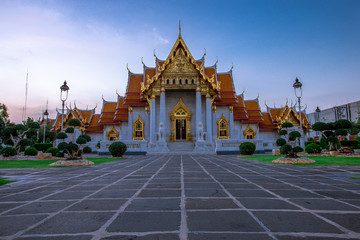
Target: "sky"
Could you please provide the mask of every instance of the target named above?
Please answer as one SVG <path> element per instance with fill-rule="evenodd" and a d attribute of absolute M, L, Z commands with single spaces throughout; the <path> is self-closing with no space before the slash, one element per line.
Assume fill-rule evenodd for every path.
<path fill-rule="evenodd" d="M 85 0 L 34 0 L 30 1 L 0 0 L 0 103 L 6 104 L 12 121 L 21 123 L 25 97 L 26 76 L 28 71 L 27 117 L 38 119 L 46 108 L 48 102 L 49 118 L 55 118 L 57 109 L 61 110 L 60 87 L 66 79 L 70 88 L 67 105 L 74 107 L 74 101 L 79 109 L 94 108 L 97 104 L 96 113 L 100 112 L 103 98 L 108 101 L 116 101 L 116 91 L 121 95 L 125 93 L 127 81 L 127 65 L 133 73 L 142 73 L 143 67 L 141 60 L 149 67 L 154 67 L 154 49 L 158 58 L 166 59 L 178 36 L 178 26 L 181 19 L 182 36 L 195 59 L 201 58 L 206 48 L 205 66 L 212 66 L 218 57 L 218 72 L 228 72 L 233 65 L 233 77 L 236 90 L 239 94 L 245 91 L 245 99 L 255 99 L 258 95 L 262 110 L 266 111 L 265 103 L 271 107 L 294 103 L 296 99 L 292 85 L 297 77 L 303 84 L 302 104 L 308 113 L 313 112 L 318 105 L 322 109 L 360 100 L 360 1 L 338 0 L 296 0 L 201 1 L 150 1 L 124 0 L 120 1 L 102 0 L 95 1 Z"/>

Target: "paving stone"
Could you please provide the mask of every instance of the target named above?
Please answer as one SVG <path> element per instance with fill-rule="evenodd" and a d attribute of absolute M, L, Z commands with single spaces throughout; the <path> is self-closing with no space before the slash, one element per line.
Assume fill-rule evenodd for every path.
<path fill-rule="evenodd" d="M 244 183 L 222 183 L 222 184 L 225 188 L 229 190 L 230 189 L 260 189 L 259 187 L 254 184 Z"/>
<path fill-rule="evenodd" d="M 92 212 L 81 212 L 77 213 L 61 213 L 51 218 L 45 222 L 41 224 L 27 232 L 24 234 L 50 234 L 83 233 L 96 231 L 99 228 L 113 215 L 113 213 L 97 212 L 96 213 Z"/>
<path fill-rule="evenodd" d="M 300 205 L 308 209 L 317 210 L 333 210 L 352 211 L 359 211 L 360 209 L 356 208 L 340 202 L 334 200 L 328 199 L 289 199 L 290 201 Z"/>
<path fill-rule="evenodd" d="M 92 195 L 88 198 L 96 198 L 94 199 L 103 198 L 129 198 L 133 196 L 137 191 L 136 189 L 132 190 L 102 190 L 98 192 L 93 195 Z"/>
<path fill-rule="evenodd" d="M 8 210 L 15 207 L 24 204 L 22 203 L 0 203 L 0 213 L 6 210 Z"/>
<path fill-rule="evenodd" d="M 122 235 L 117 236 L 113 236 L 104 238 L 101 238 L 101 240 L 179 240 L 179 238 L 178 234 L 149 234 L 151 235 L 139 236 L 134 235 L 126 236 L 120 236 Z"/>
<path fill-rule="evenodd" d="M 188 236 L 190 240 L 241 240 L 270 240 L 274 239 L 265 234 L 257 234 L 251 233 L 253 234 L 243 233 L 190 233 Z"/>
<path fill-rule="evenodd" d="M 315 237 L 308 236 L 304 237 L 292 236 L 278 236 L 276 237 L 280 240 L 341 240 L 350 239 L 347 237 L 342 238 L 336 237 L 331 237 L 327 236 L 325 237 L 313 236 Z"/>
<path fill-rule="evenodd" d="M 147 189 L 179 189 L 181 188 L 181 184 L 179 183 L 157 183 L 153 184 L 148 184 L 146 188 Z"/>
<path fill-rule="evenodd" d="M 0 221 L 1 225 L 0 230 L 0 236 L 9 236 L 14 234 L 21 230 L 25 229 L 40 221 L 46 217 L 48 216 L 46 215 L 24 215 L 20 216 L 0 216 Z"/>
<path fill-rule="evenodd" d="M 199 189 L 210 188 L 217 189 L 221 188 L 219 184 L 215 183 L 198 183 L 188 182 L 186 183 L 185 184 L 185 188 L 192 189 Z"/>
<path fill-rule="evenodd" d="M 121 206 L 123 204 L 128 200 L 126 199 L 88 199 L 82 201 L 67 209 L 67 211 L 95 211 L 118 210 Z"/>
<path fill-rule="evenodd" d="M 179 190 L 170 190 L 160 189 L 162 190 L 155 189 L 157 190 L 152 189 L 149 189 L 141 191 L 138 197 L 145 197 L 143 198 L 150 197 L 180 197 L 181 195 L 181 191 Z"/>
<path fill-rule="evenodd" d="M 302 232 L 325 233 L 344 233 L 332 225 L 309 213 L 303 212 L 285 212 L 281 211 L 281 212 L 274 211 L 268 212 L 261 211 L 259 212 L 253 212 L 256 217 L 258 217 L 261 222 L 273 232 Z"/>
<path fill-rule="evenodd" d="M 187 198 L 186 201 L 186 208 L 189 209 L 233 209 L 240 208 L 230 199 L 215 199 L 207 198 L 203 199 L 199 198 Z"/>
<path fill-rule="evenodd" d="M 356 232 L 360 233 L 360 213 L 348 213 L 334 214 L 326 213 L 322 213 L 318 215 L 320 215 L 342 226 L 355 232 Z"/>
<path fill-rule="evenodd" d="M 14 240 L 91 240 L 92 238 L 92 236 L 88 235 L 79 235 L 73 236 L 67 235 L 69 236 L 51 236 L 41 237 L 37 236 L 35 237 L 28 236 L 30 237 L 23 237 L 17 238 Z"/>
<path fill-rule="evenodd" d="M 265 230 L 247 213 L 244 211 L 233 211 L 217 211 L 195 212 L 187 212 L 188 227 L 190 231 L 223 231 L 246 232 L 261 232 Z"/>
<path fill-rule="evenodd" d="M 73 200 L 80 199 L 81 199 L 93 193 L 92 191 L 69 191 L 65 192 L 60 192 L 50 196 L 43 199 L 41 200 L 70 200 L 75 199 Z"/>
<path fill-rule="evenodd" d="M 246 208 L 251 209 L 299 209 L 299 208 L 285 201 L 280 199 L 260 198 L 237 198 Z"/>
<path fill-rule="evenodd" d="M 49 194 L 50 193 L 43 192 L 41 193 L 20 193 L 13 195 L 7 196 L 0 199 L 1 202 L 12 202 L 25 201 L 29 201 L 38 199 L 45 196 Z"/>
<path fill-rule="evenodd" d="M 287 198 L 324 198 L 323 196 L 313 193 L 309 191 L 297 190 L 270 190 L 274 193 L 282 197 Z"/>
<path fill-rule="evenodd" d="M 316 191 L 316 193 L 324 195 L 328 197 L 336 198 L 337 199 L 359 199 L 360 201 L 360 194 L 356 194 L 348 191 Z"/>
<path fill-rule="evenodd" d="M 131 203 L 125 210 L 126 211 L 137 211 L 158 210 L 165 210 L 163 211 L 172 210 L 180 210 L 180 198 L 166 199 L 153 199 L 145 198 L 141 199 L 134 199 Z"/>
<path fill-rule="evenodd" d="M 176 212 L 124 212 L 119 215 L 111 224 L 107 229 L 107 231 L 112 232 L 138 232 L 161 231 L 174 231 L 179 229 L 180 221 L 180 213 Z"/>
<path fill-rule="evenodd" d="M 256 190 L 248 189 L 244 190 L 236 189 L 232 189 L 228 191 L 235 197 L 264 197 L 271 198 L 275 197 L 275 196 L 263 190 Z"/>
<path fill-rule="evenodd" d="M 259 185 L 266 189 L 274 190 L 275 189 L 299 189 L 295 187 L 288 184 L 284 184 L 280 183 L 276 184 L 277 183 L 263 183 L 259 184 Z"/>
<path fill-rule="evenodd" d="M 228 197 L 228 195 L 222 190 L 220 190 L 220 188 L 215 189 L 209 188 L 205 189 L 185 189 L 185 195 L 188 197 L 213 197 L 211 198 L 218 197 Z"/>
<path fill-rule="evenodd" d="M 27 214 L 48 213 L 56 212 L 68 206 L 74 202 L 75 201 L 41 201 L 37 202 L 34 202 L 29 204 L 13 210 L 5 214 L 8 215 Z"/>

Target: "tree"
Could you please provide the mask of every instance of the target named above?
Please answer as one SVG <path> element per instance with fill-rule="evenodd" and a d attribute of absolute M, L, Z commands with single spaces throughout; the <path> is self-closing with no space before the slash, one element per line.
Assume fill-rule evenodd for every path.
<path fill-rule="evenodd" d="M 68 121 L 68 125 L 69 127 L 64 131 L 67 133 L 71 134 L 72 142 L 74 142 L 74 129 L 75 127 L 79 127 L 81 126 L 81 122 L 77 119 L 73 118 Z"/>
<path fill-rule="evenodd" d="M 289 122 L 285 122 L 283 123 L 282 123 L 280 131 L 278 132 L 280 136 L 284 137 L 286 142 L 283 141 L 278 139 L 277 142 L 278 145 L 282 145 L 280 150 L 284 150 L 282 152 L 289 158 L 296 158 L 298 157 L 297 153 L 300 149 L 300 148 L 295 148 L 295 147 L 297 141 L 301 136 L 300 132 L 294 130 L 292 131 L 288 130 L 293 127 L 293 124 Z M 294 151 L 294 147 L 296 150 L 297 151 Z"/>
<path fill-rule="evenodd" d="M 38 123 L 37 122 L 29 121 L 28 124 L 24 123 L 22 124 L 18 124 L 11 126 L 9 126 L 4 129 L 4 134 L 8 139 L 8 141 L 9 145 L 13 145 L 17 152 L 17 154 L 19 153 L 21 146 L 20 141 L 26 137 L 24 136 L 28 137 L 27 133 L 30 132 L 36 132 L 36 130 L 40 127 Z"/>
<path fill-rule="evenodd" d="M 347 129 L 351 129 L 352 125 L 353 124 L 349 121 L 344 119 L 342 119 L 335 122 L 324 123 L 322 122 L 318 122 L 312 125 L 312 129 L 315 131 L 319 131 L 329 144 L 330 151 L 331 150 L 337 150 L 338 136 L 345 136 L 349 133 Z"/>

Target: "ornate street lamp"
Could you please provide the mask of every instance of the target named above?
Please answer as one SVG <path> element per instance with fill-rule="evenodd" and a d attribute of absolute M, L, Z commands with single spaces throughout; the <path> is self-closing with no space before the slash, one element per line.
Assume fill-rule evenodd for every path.
<path fill-rule="evenodd" d="M 47 109 L 46 109 L 43 114 L 44 126 L 44 132 L 43 139 L 43 143 L 45 143 L 45 139 L 46 129 L 48 118 L 49 113 L 48 113 Z M 45 119 L 46 116 L 46 121 Z"/>
<path fill-rule="evenodd" d="M 319 107 L 317 107 L 315 111 L 315 123 L 320 121 L 320 113 L 321 111 Z M 319 136 L 319 131 L 316 131 L 316 136 Z"/>
<path fill-rule="evenodd" d="M 64 111 L 65 101 L 66 101 L 68 97 L 68 93 L 69 87 L 68 88 L 67 84 L 66 80 L 65 80 L 63 85 L 59 88 L 61 89 L 60 99 L 62 102 L 62 115 L 61 130 L 63 133 L 63 121 Z"/>
<path fill-rule="evenodd" d="M 300 122 L 300 131 L 301 135 L 300 139 L 301 139 L 303 134 L 302 133 L 303 131 L 302 126 L 302 122 L 301 105 L 302 89 L 302 84 L 299 80 L 297 77 L 293 86 L 295 93 L 295 95 L 298 99 L 299 110 Z M 300 145 L 302 145 L 302 143 L 300 140 Z"/>

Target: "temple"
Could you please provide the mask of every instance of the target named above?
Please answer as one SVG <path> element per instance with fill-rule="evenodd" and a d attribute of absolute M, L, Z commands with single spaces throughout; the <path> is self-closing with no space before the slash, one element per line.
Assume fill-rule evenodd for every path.
<path fill-rule="evenodd" d="M 109 145 L 115 141 L 121 141 L 127 144 L 128 153 L 170 152 L 230 153 L 239 151 L 239 146 L 242 142 L 249 141 L 255 143 L 257 152 L 271 151 L 275 147 L 275 140 L 279 138 L 278 131 L 282 123 L 286 121 L 292 122 L 296 129 L 300 130 L 300 118 L 302 122 L 302 135 L 310 126 L 304 113 L 296 112 L 294 106 L 286 106 L 279 108 L 268 108 L 262 113 L 259 103 L 259 97 L 251 100 L 246 100 L 244 94 L 237 95 L 235 90 L 232 69 L 227 72 L 217 72 L 217 62 L 212 66 L 205 66 L 205 52 L 201 59 L 194 59 L 186 45 L 179 30 L 179 35 L 173 47 L 166 60 L 161 60 L 155 55 L 155 67 L 149 67 L 143 64 L 143 73 L 133 73 L 128 68 L 128 80 L 125 96 L 117 95 L 117 101 L 111 102 L 103 99 L 101 114 L 95 114 L 95 108 L 90 110 L 81 110 L 76 107 L 68 109 L 63 117 L 59 111 L 51 131 L 57 132 L 61 130 L 62 118 L 65 130 L 69 119 L 78 118 L 83 126 L 76 128 L 76 134 L 87 134 L 93 139 L 89 144 L 93 151 L 102 154 L 107 154 Z"/>

